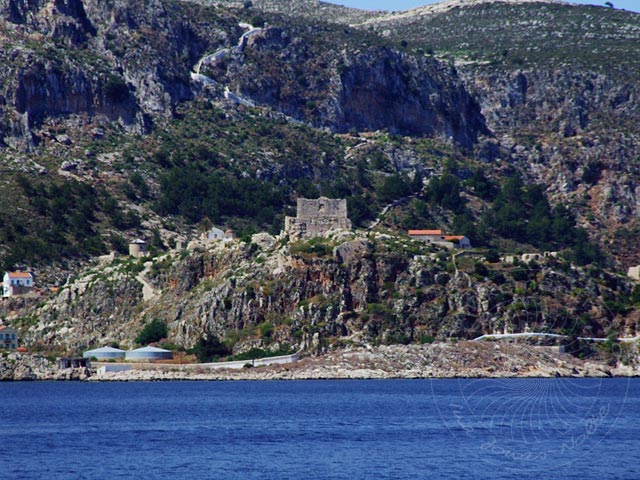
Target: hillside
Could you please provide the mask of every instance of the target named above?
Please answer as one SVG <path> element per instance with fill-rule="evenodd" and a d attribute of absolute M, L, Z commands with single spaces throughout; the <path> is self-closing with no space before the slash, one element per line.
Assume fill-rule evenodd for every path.
<path fill-rule="evenodd" d="M 635 287 L 621 276 L 628 266 L 639 263 L 640 141 L 638 99 L 640 15 L 608 8 L 571 5 L 553 1 L 454 1 L 404 12 L 365 12 L 307 0 L 232 2 L 66 0 L 62 2 L 0 0 L 0 55 L 6 68 L 0 74 L 0 193 L 12 201 L 0 211 L 0 268 L 32 268 L 41 287 L 60 287 L 63 294 L 34 302 L 3 304 L 3 316 L 23 328 L 30 346 L 76 349 L 105 341 L 131 344 L 143 323 L 158 318 L 170 326 L 170 341 L 187 349 L 211 333 L 242 350 L 253 342 L 265 348 L 258 326 L 270 323 L 286 348 L 312 347 L 315 333 L 326 347 L 344 341 L 380 343 L 419 342 L 421 338 L 469 338 L 483 333 L 530 328 L 598 336 L 636 334 Z M 297 257 L 282 238 L 261 253 L 250 239 L 257 232 L 279 233 L 298 196 L 346 198 L 355 228 L 366 229 L 385 211 L 372 232 L 355 234 L 363 249 L 354 265 L 336 263 L 333 250 L 346 242 L 330 241 L 320 258 Z M 512 279 L 506 292 L 494 286 L 511 275 L 509 268 L 474 260 L 457 273 L 446 253 L 404 246 L 409 228 L 439 228 L 468 236 L 483 255 L 559 251 L 559 260 Z M 136 277 L 145 266 L 122 260 L 96 263 L 96 258 L 111 251 L 126 252 L 128 240 L 146 237 L 153 253 L 148 277 L 163 298 L 148 302 Z M 172 249 L 212 224 L 233 229 L 240 239 L 229 252 L 178 254 Z M 497 303 L 482 296 L 493 288 L 499 289 Z M 87 278 L 82 294 L 73 292 L 78 278 Z M 563 318 L 582 323 L 567 330 Z M 288 270 L 272 265 L 276 258 L 286 262 Z"/>
<path fill-rule="evenodd" d="M 342 232 L 309 241 L 289 242 L 284 236 L 277 239 L 265 233 L 254 235 L 249 243 L 238 240 L 189 243 L 188 249 L 178 249 L 152 259 L 104 258 L 81 275 L 72 279 L 47 302 L 11 300 L 3 304 L 6 318 L 23 332 L 25 345 L 39 350 L 80 352 L 93 345 L 116 344 L 126 348 L 134 345 L 145 326 L 157 322 L 167 326 L 167 347 L 188 350 L 210 342 L 222 342 L 214 350 L 219 355 L 241 354 L 254 349 L 278 352 L 305 350 L 318 353 L 346 346 L 406 344 L 478 337 L 485 333 L 522 332 L 547 332 L 575 337 L 636 336 L 640 293 L 629 280 L 590 268 L 577 268 L 566 261 L 550 257 L 527 263 L 489 262 L 480 255 L 450 257 L 446 251 L 411 240 L 404 240 L 393 235 L 361 232 Z M 583 356 L 602 354 L 602 347 L 583 345 Z"/>
<path fill-rule="evenodd" d="M 573 206 L 578 213 L 580 222 L 614 252 L 625 265 L 637 262 L 637 246 L 632 233 L 637 230 L 636 183 L 639 133 L 637 121 L 638 57 L 633 55 L 640 32 L 640 15 L 614 9 L 553 2 L 479 2 L 448 2 L 415 10 L 372 18 L 358 25 L 362 29 L 376 32 L 415 51 L 432 53 L 438 58 L 451 60 L 477 100 L 497 145 L 491 144 L 489 160 L 499 160 L 511 162 L 532 181 L 545 185 L 550 198 Z"/>

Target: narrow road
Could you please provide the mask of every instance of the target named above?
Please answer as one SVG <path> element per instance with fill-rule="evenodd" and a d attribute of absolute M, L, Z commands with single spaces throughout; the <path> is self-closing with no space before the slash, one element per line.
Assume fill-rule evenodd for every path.
<path fill-rule="evenodd" d="M 570 336 L 566 335 L 547 333 L 514 333 L 512 334 L 486 334 L 471 340 L 475 341 L 493 339 L 506 339 L 529 338 L 536 338 L 543 337 L 560 339 L 561 338 L 567 338 Z M 633 337 L 622 337 L 616 338 L 616 341 L 623 343 L 630 343 L 640 341 L 640 335 Z M 609 338 L 595 337 L 577 337 L 579 340 L 597 342 L 604 342 L 610 340 Z"/>
<path fill-rule="evenodd" d="M 201 74 L 201 69 L 204 63 L 205 64 L 221 60 L 231 52 L 232 48 L 222 48 L 215 52 L 204 56 L 197 62 L 191 75 L 191 79 L 197 82 L 207 85 L 214 85 L 218 83 L 205 75 Z M 240 23 L 239 26 L 247 31 L 242 34 L 233 50 L 238 53 L 242 52 L 249 38 L 263 30 L 262 28 L 258 28 L 246 23 Z M 240 97 L 234 94 L 235 97 L 240 98 Z"/>
<path fill-rule="evenodd" d="M 144 266 L 145 268 L 135 277 L 137 281 L 141 283 L 143 287 L 143 300 L 146 301 L 152 300 L 160 294 L 149 282 L 146 277 L 146 275 L 150 270 L 154 262 L 148 261 L 150 262 L 145 262 Z"/>
<path fill-rule="evenodd" d="M 394 201 L 386 205 L 382 210 L 375 221 L 371 225 L 366 228 L 367 230 L 371 230 L 377 226 L 389 210 L 389 209 L 401 204 L 409 200 L 409 199 L 416 198 L 417 194 L 413 194 Z"/>

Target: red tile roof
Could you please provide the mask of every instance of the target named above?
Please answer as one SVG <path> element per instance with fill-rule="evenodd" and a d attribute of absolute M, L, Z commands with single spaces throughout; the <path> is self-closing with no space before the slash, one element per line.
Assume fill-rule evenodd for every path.
<path fill-rule="evenodd" d="M 32 277 L 31 273 L 27 272 L 8 272 L 10 278 L 32 278 Z"/>
<path fill-rule="evenodd" d="M 410 235 L 443 235 L 442 230 L 409 230 L 408 233 Z"/>
<path fill-rule="evenodd" d="M 443 238 L 448 241 L 459 241 L 463 239 L 464 237 L 465 236 L 457 235 L 450 235 L 448 236 L 444 236 Z"/>

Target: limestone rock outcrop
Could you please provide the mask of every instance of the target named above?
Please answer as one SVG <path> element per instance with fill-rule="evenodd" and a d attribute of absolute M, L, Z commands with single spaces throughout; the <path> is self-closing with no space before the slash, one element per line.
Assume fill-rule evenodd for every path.
<path fill-rule="evenodd" d="M 537 269 L 525 270 L 513 264 L 489 265 L 493 272 L 480 279 L 469 267 L 452 269 L 444 254 L 406 254 L 410 249 L 427 248 L 381 234 L 366 235 L 351 233 L 349 239 L 339 232 L 312 243 L 275 241 L 267 236 L 249 244 L 239 240 L 216 242 L 149 260 L 145 278 L 158 294 L 147 300 L 141 295 L 142 286 L 125 261 L 116 260 L 99 272 L 81 278 L 63 288 L 54 300 L 21 312 L 39 319 L 37 324 L 26 328 L 22 335 L 27 346 L 62 347 L 79 351 L 98 344 L 119 343 L 123 348 L 131 345 L 145 322 L 161 318 L 168 326 L 170 342 L 189 349 L 207 334 L 230 340 L 236 353 L 255 348 L 277 349 L 282 346 L 318 352 L 348 343 L 363 344 L 417 343 L 450 338 L 474 338 L 486 333 L 564 330 L 578 335 L 604 337 L 612 324 L 625 336 L 636 336 L 640 320 L 637 315 L 615 315 L 607 302 L 613 291 L 631 291 L 631 282 L 619 276 L 592 277 L 589 270 L 568 268 L 552 257 L 541 259 Z"/>

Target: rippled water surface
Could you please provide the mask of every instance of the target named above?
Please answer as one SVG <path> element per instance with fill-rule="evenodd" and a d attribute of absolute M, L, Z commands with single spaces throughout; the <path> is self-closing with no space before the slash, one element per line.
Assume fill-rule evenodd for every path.
<path fill-rule="evenodd" d="M 449 479 L 640 479 L 640 379 L 563 379 L 447 380 L 237 382 L 73 383 L 0 383 L 1 421 L 0 426 L 0 479 L 148 478 L 251 479 L 403 479 L 426 478 Z"/>

